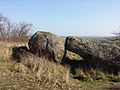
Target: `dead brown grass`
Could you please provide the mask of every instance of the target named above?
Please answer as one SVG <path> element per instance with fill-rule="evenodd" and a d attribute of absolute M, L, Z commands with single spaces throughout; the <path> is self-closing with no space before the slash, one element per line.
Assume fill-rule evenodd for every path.
<path fill-rule="evenodd" d="M 18 46 L 16 47 L 23 45 L 23 46 L 27 46 L 27 43 L 25 43 L 13 42 L 3 41 L 5 42 L 1 41 L 0 42 L 0 59 L 3 60 L 9 60 L 10 57 L 11 59 L 12 49 L 12 48 Z"/>
<path fill-rule="evenodd" d="M 91 80 L 91 76 L 95 77 L 96 79 L 96 71 L 92 72 L 90 73 L 92 74 L 86 73 L 84 73 L 81 69 L 80 72 L 78 75 L 86 81 L 79 80 L 80 80 L 76 79 L 71 78 L 74 76 L 70 73 L 70 67 L 60 65 L 50 61 L 44 58 L 39 58 L 35 56 L 30 53 L 26 53 L 26 54 L 22 56 L 22 59 L 20 63 L 16 63 L 11 57 L 12 51 L 13 46 L 14 47 L 22 45 L 18 43 L 3 42 L 5 43 L 0 43 L 3 45 L 0 45 L 1 50 L 0 57 L 0 90 L 39 90 L 100 90 L 104 88 L 105 87 L 110 87 L 111 85 L 112 84 L 108 84 L 108 82 L 100 80 L 101 81 L 96 81 Z M 103 74 L 99 74 L 100 78 L 102 77 L 103 79 L 104 75 Z M 97 78 L 99 78 L 98 76 Z M 118 86 L 117 88 L 119 88 Z"/>
<path fill-rule="evenodd" d="M 17 63 L 11 58 L 12 52 L 12 48 L 18 46 L 20 46 L 20 44 L 16 43 L 5 42 L 1 42 L 1 47 L 0 61 L 1 67 L 0 65 L 1 71 L 2 72 L 0 72 L 2 76 L 0 76 L 1 82 L 0 89 L 18 89 L 16 90 L 22 89 L 26 90 L 27 89 L 37 89 L 35 90 L 43 89 L 41 90 L 51 89 L 55 90 L 56 89 L 66 89 L 66 90 L 71 88 L 72 89 L 73 87 L 77 90 L 79 86 L 71 86 L 72 84 L 70 85 L 71 78 L 69 78 L 69 70 L 66 68 L 62 66 L 49 61 L 44 58 L 39 58 L 29 53 L 27 57 L 25 55 L 22 59 L 21 63 Z M 7 83 L 6 81 L 7 79 Z"/>

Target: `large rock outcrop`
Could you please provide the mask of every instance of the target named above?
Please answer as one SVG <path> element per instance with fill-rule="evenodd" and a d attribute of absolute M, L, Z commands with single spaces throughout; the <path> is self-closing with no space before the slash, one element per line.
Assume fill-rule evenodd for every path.
<path fill-rule="evenodd" d="M 48 32 L 46 32 L 39 31 L 35 33 L 30 39 L 28 45 L 31 52 L 36 55 L 40 57 L 46 57 L 50 60 L 52 60 L 59 63 L 61 62 L 64 56 L 64 40 L 56 35 Z"/>
<path fill-rule="evenodd" d="M 110 65 L 114 65 L 120 67 L 120 47 L 115 44 L 111 42 L 105 41 L 94 41 L 86 40 L 78 38 L 72 37 L 67 37 L 66 40 L 66 45 L 65 43 L 66 50 L 71 51 L 75 53 L 80 55 L 84 60 L 88 60 L 90 62 L 94 62 L 98 64 L 96 65 L 103 64 L 105 65 L 103 66 Z M 106 62 L 105 64 L 103 63 Z"/>

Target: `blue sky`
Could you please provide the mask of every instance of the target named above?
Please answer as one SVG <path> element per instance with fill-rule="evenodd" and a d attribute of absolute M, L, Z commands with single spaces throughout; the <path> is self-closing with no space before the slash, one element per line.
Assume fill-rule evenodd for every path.
<path fill-rule="evenodd" d="M 120 0 L 0 0 L 0 13 L 1 13 L 11 19 L 11 21 L 16 22 L 20 22 L 24 21 L 29 23 L 29 22 L 33 24 L 34 26 L 33 33 L 37 31 L 46 31 L 54 33 L 58 35 L 66 35 L 85 36 L 110 36 L 112 32 L 118 30 L 120 26 Z"/>

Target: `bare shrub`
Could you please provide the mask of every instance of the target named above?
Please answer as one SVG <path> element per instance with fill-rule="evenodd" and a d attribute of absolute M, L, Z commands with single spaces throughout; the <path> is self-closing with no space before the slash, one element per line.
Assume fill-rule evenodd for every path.
<path fill-rule="evenodd" d="M 11 33 L 11 37 L 10 38 L 15 41 L 20 41 L 21 42 L 28 41 L 29 37 L 29 31 L 31 30 L 32 26 L 32 24 L 27 23 L 23 22 L 22 23 L 16 24 L 13 26 Z"/>
<path fill-rule="evenodd" d="M 9 38 L 9 34 L 11 30 L 13 25 L 7 17 L 4 17 L 1 13 L 0 15 L 0 39 L 5 40 Z"/>
<path fill-rule="evenodd" d="M 0 15 L 0 39 L 4 41 L 7 40 L 13 41 L 22 42 L 28 41 L 29 37 L 29 32 L 32 28 L 32 24 L 23 22 L 21 22 L 17 24 L 18 23 L 13 23 L 6 17 L 1 14 Z"/>
<path fill-rule="evenodd" d="M 112 39 L 116 40 L 120 40 L 120 26 L 119 29 L 115 32 L 111 33 L 114 35 L 116 36 Z"/>

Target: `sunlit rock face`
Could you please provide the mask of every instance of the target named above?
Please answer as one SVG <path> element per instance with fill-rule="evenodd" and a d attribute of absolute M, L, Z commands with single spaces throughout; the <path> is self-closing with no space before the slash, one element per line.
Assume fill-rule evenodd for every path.
<path fill-rule="evenodd" d="M 49 59 L 50 60 L 54 60 L 52 61 L 59 62 L 59 64 L 62 60 L 64 55 L 64 40 L 58 36 L 49 32 L 45 32 L 39 31 L 35 33 L 30 39 L 28 44 L 30 51 L 34 54 L 39 56 L 40 57 L 45 57 Z"/>
<path fill-rule="evenodd" d="M 66 45 L 65 43 L 66 50 L 68 50 L 80 55 L 83 59 L 93 62 L 99 63 L 100 62 L 105 63 L 103 62 L 107 62 L 107 64 L 111 65 L 115 65 L 120 67 L 120 47 L 114 43 L 109 41 L 100 41 L 84 40 L 79 38 L 73 37 L 67 37 L 66 40 Z"/>

